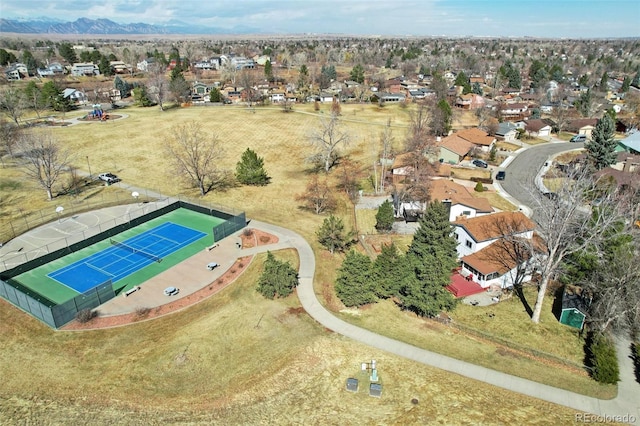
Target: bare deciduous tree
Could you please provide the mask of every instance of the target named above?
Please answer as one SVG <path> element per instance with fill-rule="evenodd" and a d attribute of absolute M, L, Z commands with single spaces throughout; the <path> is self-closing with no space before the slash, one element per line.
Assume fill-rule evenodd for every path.
<path fill-rule="evenodd" d="M 431 115 L 428 107 L 426 103 L 421 102 L 417 104 L 416 109 L 410 112 L 410 117 L 409 130 L 405 142 L 405 150 L 411 152 L 424 151 L 427 142 L 429 138 L 430 130 Z"/>
<path fill-rule="evenodd" d="M 149 71 L 150 76 L 147 82 L 148 91 L 151 97 L 158 105 L 161 111 L 164 111 L 164 101 L 168 93 L 169 85 L 164 65 L 157 62 L 150 66 Z"/>
<path fill-rule="evenodd" d="M 26 107 L 26 102 L 24 92 L 16 87 L 12 85 L 0 92 L 0 108 L 7 116 L 13 120 L 16 125 L 19 125 L 19 120 L 22 116 Z"/>
<path fill-rule="evenodd" d="M 305 208 L 311 210 L 317 214 L 320 214 L 326 211 L 331 211 L 337 206 L 326 178 L 326 176 L 322 181 L 316 173 L 310 179 L 307 185 L 306 190 L 303 194 L 298 195 L 296 198 L 297 201 L 302 201 Z"/>
<path fill-rule="evenodd" d="M 315 148 L 316 152 L 311 158 L 312 161 L 317 161 L 321 163 L 325 172 L 328 172 L 335 163 L 339 155 L 339 147 L 342 145 L 347 145 L 349 141 L 349 133 L 341 129 L 339 119 L 337 115 L 331 114 L 330 118 L 320 117 L 320 127 L 312 132 L 309 138 L 310 142 Z"/>
<path fill-rule="evenodd" d="M 203 196 L 224 179 L 224 172 L 218 168 L 218 162 L 225 154 L 221 143 L 216 134 L 207 135 L 202 129 L 199 123 L 191 121 L 174 127 L 166 142 L 167 153 L 172 160 L 178 174 L 187 178 L 197 186 Z"/>
<path fill-rule="evenodd" d="M 49 200 L 53 200 L 53 194 L 52 189 L 63 173 L 69 167 L 71 160 L 71 154 L 63 148 L 50 132 L 29 132 L 21 135 L 17 145 L 24 160 L 24 171 L 27 177 L 32 180 L 45 189 Z"/>
<path fill-rule="evenodd" d="M 384 192 L 385 188 L 387 167 L 392 155 L 393 137 L 390 123 L 390 119 L 388 119 L 386 127 L 380 135 L 379 142 L 379 146 L 374 146 L 374 162 L 373 166 L 374 172 L 374 187 L 376 193 L 380 192 Z M 379 181 L 377 175 L 377 168 L 378 162 L 380 165 L 380 176 Z"/>
<path fill-rule="evenodd" d="M 597 209 L 590 209 L 589 198 L 597 188 L 597 184 L 587 170 L 581 170 L 566 178 L 556 196 L 549 199 L 541 195 L 536 198 L 535 217 L 540 233 L 544 240 L 545 248 L 545 255 L 537 266 L 540 277 L 538 293 L 531 320 L 537 324 L 540 320 L 540 316 L 549 281 L 555 279 L 561 271 L 563 263 L 568 256 L 574 253 L 584 251 L 589 248 L 599 247 L 603 240 L 605 233 L 609 232 L 621 219 L 618 203 L 611 196 L 603 198 L 601 206 Z"/>

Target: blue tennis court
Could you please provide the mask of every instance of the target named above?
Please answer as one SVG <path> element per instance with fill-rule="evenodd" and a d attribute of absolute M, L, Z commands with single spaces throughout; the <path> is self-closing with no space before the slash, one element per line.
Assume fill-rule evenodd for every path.
<path fill-rule="evenodd" d="M 206 236 L 208 234 L 171 222 L 167 222 L 124 241 L 113 241 L 110 247 L 81 260 L 50 273 L 49 277 L 78 292 L 83 293 L 97 286 L 110 280 L 114 283 L 155 262 L 159 262 L 164 257 Z"/>

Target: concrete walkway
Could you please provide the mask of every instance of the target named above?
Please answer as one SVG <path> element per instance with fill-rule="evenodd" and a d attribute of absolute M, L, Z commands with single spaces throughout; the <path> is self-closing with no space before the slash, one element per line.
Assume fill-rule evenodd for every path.
<path fill-rule="evenodd" d="M 258 221 L 252 220 L 251 225 L 279 236 L 281 248 L 289 245 L 298 251 L 300 260 L 299 283 L 297 293 L 302 306 L 309 315 L 325 327 L 335 332 L 375 348 L 415 361 L 515 392 L 575 409 L 577 414 L 590 413 L 603 417 L 608 416 L 626 416 L 618 419 L 626 419 L 633 424 L 640 424 L 640 385 L 635 380 L 633 363 L 630 357 L 630 342 L 618 339 L 617 346 L 622 380 L 619 384 L 619 394 L 614 400 L 600 400 L 517 377 L 425 350 L 372 332 L 353 325 L 339 319 L 322 306 L 318 300 L 313 287 L 313 280 L 315 269 L 315 259 L 313 251 L 304 238 L 290 230 Z"/>

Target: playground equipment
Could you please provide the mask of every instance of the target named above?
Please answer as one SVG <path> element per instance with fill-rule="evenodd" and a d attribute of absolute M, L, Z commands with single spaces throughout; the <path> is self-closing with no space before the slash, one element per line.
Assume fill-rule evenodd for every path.
<path fill-rule="evenodd" d="M 107 120 L 109 118 L 109 114 L 105 112 L 104 111 L 101 106 L 101 104 L 95 104 L 92 106 L 93 110 L 89 113 L 87 114 L 87 118 L 90 119 L 97 119 L 103 121 Z"/>

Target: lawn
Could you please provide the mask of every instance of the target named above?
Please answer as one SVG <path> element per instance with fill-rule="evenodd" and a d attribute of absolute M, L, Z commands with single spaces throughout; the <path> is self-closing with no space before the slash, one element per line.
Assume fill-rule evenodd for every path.
<path fill-rule="evenodd" d="M 302 313 L 294 296 L 284 301 L 264 301 L 252 290 L 259 272 L 258 261 L 242 279 L 220 295 L 187 310 L 165 318 L 120 329 L 83 333 L 57 333 L 4 302 L 0 302 L 0 333 L 4 338 L 0 356 L 0 376 L 4 377 L 0 413 L 11 413 L 24 420 L 25 412 L 45 414 L 47 407 L 59 408 L 61 419 L 92 420 L 94 415 L 108 420 L 124 413 L 138 419 L 152 418 L 169 422 L 192 421 L 243 424 L 265 423 L 285 415 L 285 423 L 315 423 L 334 417 L 337 423 L 405 423 L 420 422 L 477 423 L 488 417 L 505 424 L 527 418 L 543 418 L 551 424 L 565 423 L 572 415 L 572 411 L 492 388 L 432 369 L 364 347 L 327 332 Z M 124 182 L 158 190 L 165 194 L 183 194 L 198 198 L 197 191 L 175 175 L 161 145 L 175 124 L 197 119 L 209 134 L 216 134 L 224 143 L 227 155 L 217 163 L 232 172 L 243 151 L 249 146 L 265 159 L 265 167 L 272 180 L 267 187 L 236 187 L 209 192 L 203 200 L 246 210 L 248 217 L 289 227 L 305 237 L 316 253 L 315 293 L 328 308 L 338 312 L 342 307 L 332 289 L 342 255 L 332 256 L 317 243 L 315 232 L 325 218 L 300 209 L 295 196 L 305 191 L 310 165 L 304 160 L 313 152 L 307 138 L 328 108 L 317 114 L 310 105 L 297 107 L 287 115 L 278 108 L 256 108 L 192 107 L 160 111 L 156 108 L 123 108 L 126 119 L 50 129 L 75 155 L 74 166 L 86 171 L 88 161 L 94 174 L 107 171 L 120 175 Z M 344 105 L 341 113 L 352 136 L 345 153 L 365 165 L 372 164 L 374 153 L 372 146 L 389 119 L 398 150 L 408 123 L 408 111 L 397 106 Z M 44 192 L 21 179 L 16 167 L 1 167 L 0 183 L 11 190 L 0 206 L 4 225 L 8 216 L 20 219 L 20 210 L 50 209 L 73 198 L 65 194 L 48 203 Z M 342 392 L 344 381 L 362 362 L 373 357 L 380 359 L 382 377 L 389 389 L 381 400 Z M 425 322 L 387 307 L 381 321 L 365 320 L 362 325 L 423 345 Z M 352 205 L 341 197 L 337 213 L 350 227 L 354 220 Z M 448 346 L 450 329 L 430 336 L 441 346 Z M 117 186 L 95 188 L 99 194 L 118 190 Z M 480 341 L 476 347 L 480 352 L 493 350 Z M 531 363 L 532 372 L 549 367 Z M 54 414 L 47 412 L 47 420 L 55 423 Z M 409 402 L 414 397 L 421 401 L 417 406 Z M 371 313 L 387 305 L 372 306 Z M 498 362 L 493 368 L 509 369 Z"/>
<path fill-rule="evenodd" d="M 500 423 L 513 423 L 528 417 L 544 419 L 547 424 L 565 423 L 574 417 L 572 410 L 511 393 L 469 380 L 361 345 L 327 331 L 304 314 L 294 294 L 283 300 L 267 301 L 255 291 L 255 283 L 261 272 L 265 255 L 260 255 L 237 282 L 217 295 L 181 312 L 123 328 L 89 332 L 56 332 L 0 300 L 0 332 L 3 336 L 3 347 L 0 351 L 0 373 L 4 380 L 0 394 L 0 423 L 16 424 L 46 421 L 51 424 L 119 424 L 125 415 L 129 424 L 222 424 L 237 425 L 271 423 L 286 424 L 354 424 L 358 423 L 411 424 L 433 421 L 458 424 L 483 422 L 486 417 Z M 359 375 L 360 363 L 376 358 L 383 389 L 383 398 L 370 398 L 364 390 L 350 394 L 344 390 L 346 378 Z M 296 254 L 288 251 L 275 256 L 297 264 Z"/>

